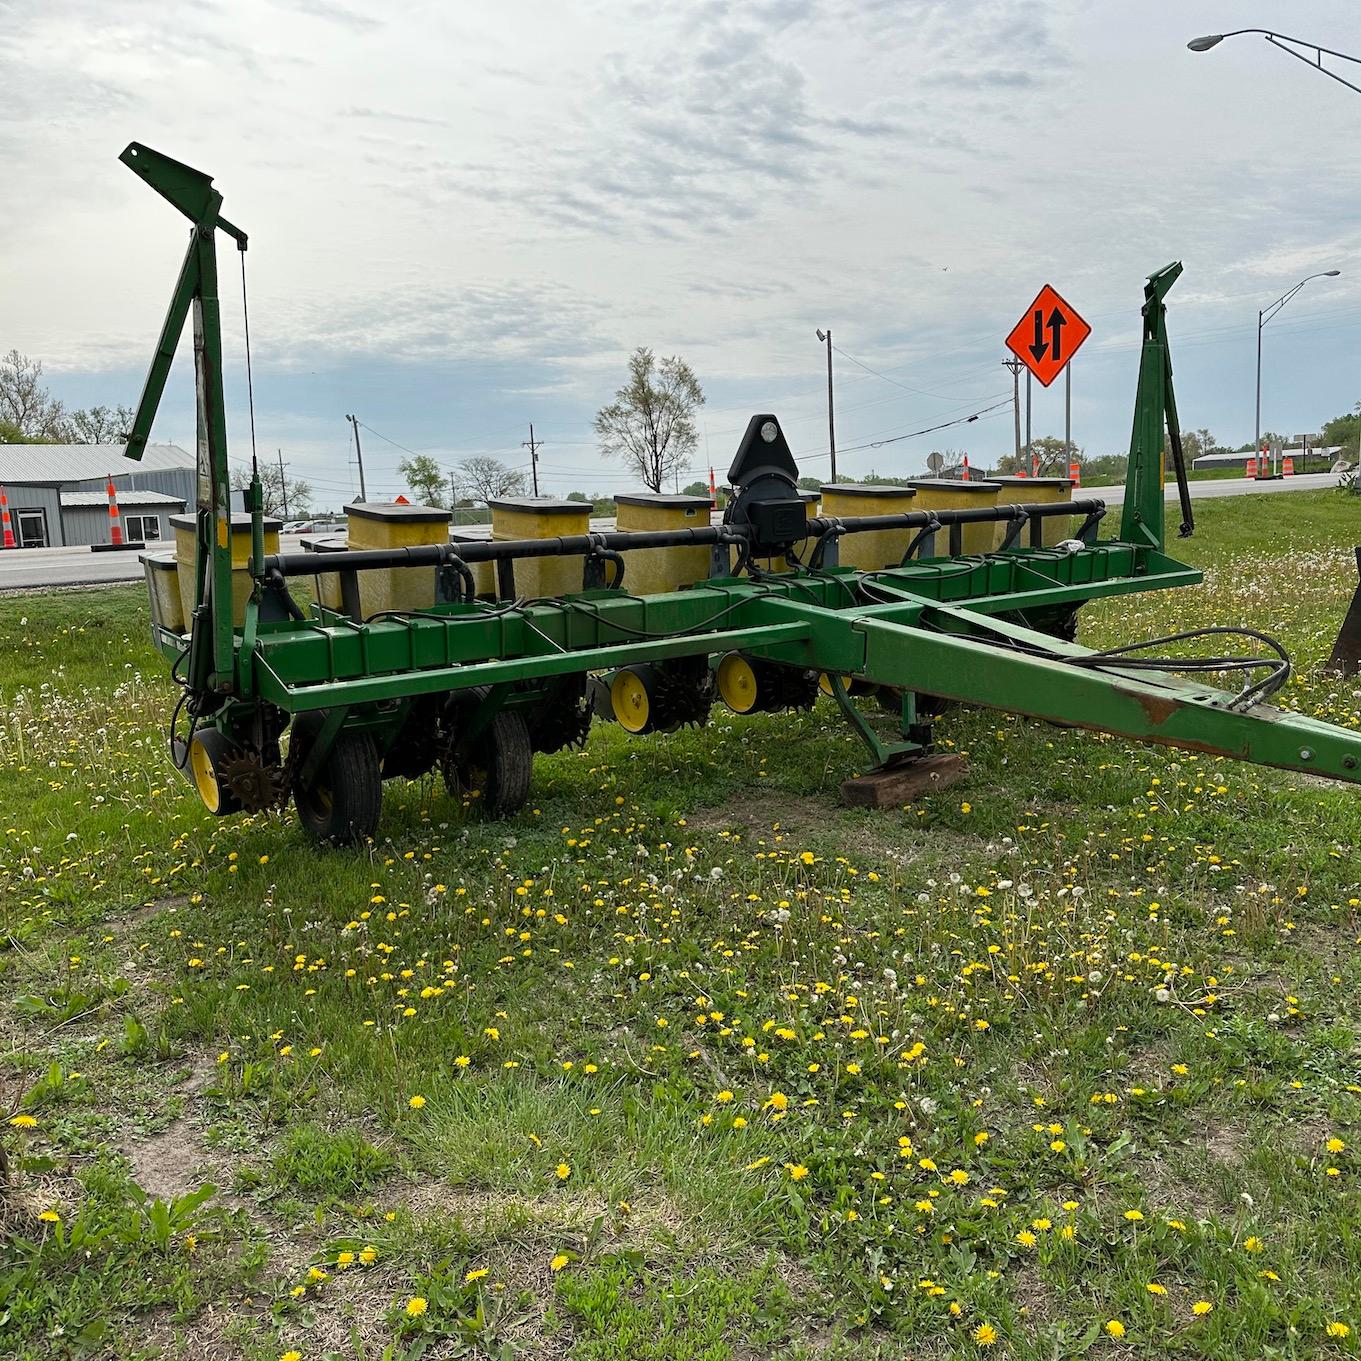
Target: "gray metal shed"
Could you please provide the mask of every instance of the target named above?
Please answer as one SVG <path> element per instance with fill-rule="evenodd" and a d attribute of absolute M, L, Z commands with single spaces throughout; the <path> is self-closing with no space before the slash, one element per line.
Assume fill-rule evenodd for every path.
<path fill-rule="evenodd" d="M 159 492 L 120 491 L 117 498 L 123 534 L 127 541 L 141 540 L 149 544 L 174 539 L 169 523 L 171 515 L 179 515 L 185 511 L 185 501 L 181 498 Z M 101 544 L 111 542 L 107 494 L 96 492 L 61 492 L 63 534 L 67 545 Z"/>
<path fill-rule="evenodd" d="M 195 500 L 195 456 L 173 444 L 148 445 L 138 464 L 123 458 L 123 444 L 0 444 L 0 483 L 6 490 L 19 546 L 36 547 L 109 542 L 106 485 L 112 477 L 123 513 L 154 515 L 162 537 L 168 537 L 168 514 L 178 513 Z M 126 498 L 135 494 L 151 494 L 165 499 L 145 503 L 145 513 Z M 78 499 L 83 496 L 96 496 L 99 509 L 93 503 Z"/>

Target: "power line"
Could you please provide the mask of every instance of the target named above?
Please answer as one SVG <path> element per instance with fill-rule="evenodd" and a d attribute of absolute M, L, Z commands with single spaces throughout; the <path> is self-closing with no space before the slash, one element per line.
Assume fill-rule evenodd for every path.
<path fill-rule="evenodd" d="M 925 397 L 940 400 L 959 401 L 958 394 L 949 395 L 934 393 L 913 387 L 877 370 L 866 364 L 837 345 L 831 347 L 839 354 L 868 373 L 904 390 Z"/>
<path fill-rule="evenodd" d="M 918 430 L 849 447 L 841 452 L 850 452 L 883 447 L 908 439 L 917 437 L 962 424 L 974 422 L 999 410 L 1009 404 L 1009 397 L 1007 401 L 999 402 L 969 415 Z M 806 461 L 827 456 L 828 450 L 819 453 L 800 456 L 796 461 Z"/>

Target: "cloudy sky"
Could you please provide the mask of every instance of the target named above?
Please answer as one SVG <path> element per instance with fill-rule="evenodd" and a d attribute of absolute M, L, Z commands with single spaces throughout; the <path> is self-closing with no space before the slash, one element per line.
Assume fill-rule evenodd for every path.
<path fill-rule="evenodd" d="M 863 445 L 963 417 L 1009 395 L 1002 340 L 1043 282 L 1053 283 L 1094 327 L 1073 369 L 1073 439 L 1096 455 L 1128 444 L 1142 277 L 1174 258 L 1186 264 L 1168 311 L 1182 420 L 1235 445 L 1252 437 L 1255 314 L 1307 273 L 1338 267 L 1341 278 L 1312 283 L 1267 330 L 1263 425 L 1290 433 L 1314 429 L 1361 398 L 1361 97 L 1248 35 L 1196 56 L 1184 44 L 1198 33 L 1272 22 L 1281 5 L 1180 0 L 758 0 L 685 3 L 357 0 L 0 0 L 0 345 L 38 356 L 69 405 L 136 400 L 186 240 L 186 223 L 116 160 L 133 138 L 213 174 L 230 219 L 247 230 L 258 437 L 336 505 L 355 488 L 345 412 L 361 416 L 370 496 L 399 491 L 400 445 L 453 464 L 474 452 L 524 464 L 529 421 L 541 439 L 545 489 L 623 490 L 632 479 L 597 457 L 589 421 L 622 379 L 626 354 L 639 343 L 689 359 L 708 394 L 695 475 L 725 467 L 751 411 L 777 411 L 807 471 L 826 473 L 825 369 L 815 327 L 833 329 L 842 471 L 916 472 L 932 447 L 964 449 L 983 465 L 1011 447 L 1011 413 L 873 449 Z M 233 456 L 249 455 L 236 252 L 221 247 Z M 1301 37 L 1361 54 L 1361 16 L 1353 6 L 1293 0 L 1288 26 Z M 154 438 L 192 444 L 193 410 L 183 347 Z M 1035 392 L 1034 433 L 1062 433 L 1062 384 Z"/>

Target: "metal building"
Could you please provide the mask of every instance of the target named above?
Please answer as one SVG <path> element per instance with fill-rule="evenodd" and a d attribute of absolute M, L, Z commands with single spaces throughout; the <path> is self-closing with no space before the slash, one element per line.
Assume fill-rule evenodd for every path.
<path fill-rule="evenodd" d="M 194 502 L 195 456 L 176 445 L 148 445 L 140 465 L 133 465 L 123 458 L 123 444 L 0 444 L 0 485 L 6 489 L 16 541 L 21 548 L 108 543 L 107 482 L 113 477 L 125 536 L 148 541 L 170 538 L 169 518 Z"/>

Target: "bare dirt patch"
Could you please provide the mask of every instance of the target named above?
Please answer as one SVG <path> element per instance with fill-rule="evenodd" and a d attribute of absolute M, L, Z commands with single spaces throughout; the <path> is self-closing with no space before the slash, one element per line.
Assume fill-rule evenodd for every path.
<path fill-rule="evenodd" d="M 164 1129 L 143 1139 L 123 1144 L 123 1151 L 132 1165 L 134 1179 L 151 1196 L 169 1200 L 192 1191 L 208 1178 L 198 1175 L 211 1162 L 193 1115 L 193 1103 L 210 1082 L 214 1073 L 214 1065 L 208 1057 L 200 1055 L 192 1059 L 189 1075 L 180 1088 L 185 1101 L 185 1113 L 175 1119 Z"/>
<path fill-rule="evenodd" d="M 891 809 L 858 811 L 841 807 L 831 795 L 824 798 L 781 796 L 772 798 L 757 792 L 735 795 L 717 806 L 700 809 L 686 816 L 687 826 L 706 833 L 740 835 L 746 845 L 761 841 L 803 850 L 809 841 L 835 841 L 844 854 L 877 864 L 889 863 L 924 868 L 937 864 L 957 864 L 961 856 L 997 850 L 973 838 L 935 827 L 924 833 L 914 825 L 917 816 Z"/>

